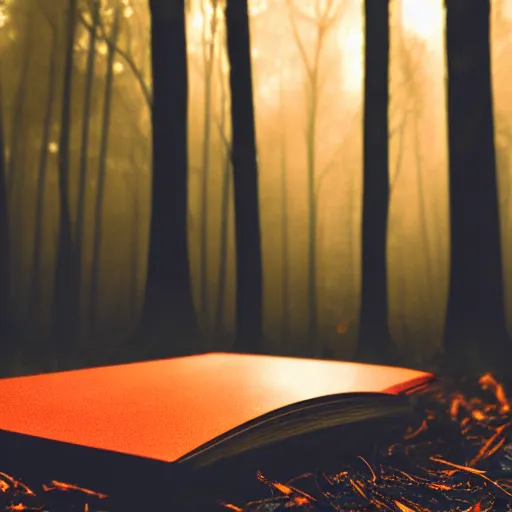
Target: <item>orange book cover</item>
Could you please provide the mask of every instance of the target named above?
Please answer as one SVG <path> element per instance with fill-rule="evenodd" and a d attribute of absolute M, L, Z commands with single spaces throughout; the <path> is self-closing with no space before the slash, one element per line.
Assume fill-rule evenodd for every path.
<path fill-rule="evenodd" d="M 375 416 L 393 415 L 394 395 L 431 378 L 430 374 L 408 369 L 352 363 L 270 356 L 210 353 L 171 359 L 5 379 L 0 380 L 0 446 L 6 457 L 5 464 L 0 470 L 43 474 L 53 478 L 110 491 L 117 486 L 136 486 L 141 476 L 167 471 L 168 466 L 181 466 L 195 469 L 208 466 L 256 447 L 282 443 L 290 438 Z M 377 411 L 362 407 L 361 396 Z M 403 403 L 396 407 L 397 416 L 404 410 Z"/>

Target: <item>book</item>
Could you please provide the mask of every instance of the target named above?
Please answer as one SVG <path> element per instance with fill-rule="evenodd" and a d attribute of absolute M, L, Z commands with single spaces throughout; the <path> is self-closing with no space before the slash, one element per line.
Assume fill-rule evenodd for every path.
<path fill-rule="evenodd" d="M 242 483 L 259 469 L 284 476 L 321 460 L 333 462 L 393 429 L 406 425 L 414 411 L 404 391 L 432 380 L 433 375 L 408 369 L 363 364 L 271 356 L 212 353 L 171 359 L 4 379 L 0 380 L 0 453 L 4 453 L 4 461 L 0 460 L 0 471 L 13 472 L 30 480 L 56 479 L 110 494 L 123 493 L 122 489 L 167 488 L 170 481 L 176 492 L 189 493 L 201 481 L 204 496 L 232 487 L 243 489 Z M 148 498 L 143 491 L 141 498 L 145 503 Z"/>

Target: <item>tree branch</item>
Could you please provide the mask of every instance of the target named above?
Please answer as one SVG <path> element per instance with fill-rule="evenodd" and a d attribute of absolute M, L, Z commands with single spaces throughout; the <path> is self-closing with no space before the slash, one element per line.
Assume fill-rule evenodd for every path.
<path fill-rule="evenodd" d="M 148 107 L 152 108 L 152 91 L 145 81 L 141 71 L 135 63 L 133 58 L 130 54 L 113 43 L 106 33 L 103 22 L 100 19 L 99 28 L 99 33 L 97 38 L 98 40 L 106 43 L 108 47 L 121 57 L 126 63 L 132 72 L 141 89 L 143 95 Z M 79 12 L 80 22 L 90 33 L 93 29 L 92 25 L 85 19 L 83 12 Z"/>

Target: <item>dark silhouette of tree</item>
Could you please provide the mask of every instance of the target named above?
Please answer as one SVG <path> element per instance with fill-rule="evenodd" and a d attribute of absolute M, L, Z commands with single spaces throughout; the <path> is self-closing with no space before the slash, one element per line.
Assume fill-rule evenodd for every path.
<path fill-rule="evenodd" d="M 52 43 L 50 49 L 47 92 L 46 96 L 38 171 L 35 216 L 34 223 L 35 227 L 34 234 L 34 242 L 30 274 L 29 317 L 35 322 L 39 310 L 41 297 L 41 274 L 44 219 L 46 183 L 46 179 L 49 147 L 54 114 L 57 84 L 57 34 L 56 27 L 50 19 L 46 16 L 50 29 Z"/>
<path fill-rule="evenodd" d="M 115 53 L 115 45 L 117 42 L 120 25 L 121 10 L 119 6 L 115 9 L 110 38 L 113 42 L 113 45 L 109 45 L 107 57 L 107 64 L 102 119 L 102 127 L 99 157 L 99 161 L 97 185 L 94 214 L 94 228 L 93 253 L 91 275 L 91 285 L 89 311 L 90 316 L 90 320 L 89 324 L 92 335 L 96 335 L 98 320 L 98 306 L 100 283 L 100 261 L 101 255 L 104 197 L 107 166 L 107 161 L 110 127 L 114 73 L 113 69 Z"/>
<path fill-rule="evenodd" d="M 90 4 L 91 15 L 92 19 L 92 25 L 88 35 L 89 35 L 86 65 L 84 99 L 83 109 L 80 158 L 79 167 L 78 202 L 77 209 L 76 232 L 77 272 L 77 282 L 81 291 L 82 277 L 85 220 L 86 200 L 88 176 L 88 168 L 87 168 L 89 152 L 90 121 L 92 110 L 94 76 L 96 56 L 96 44 L 98 33 L 98 29 L 100 22 L 100 2 L 97 0 L 93 0 Z M 87 323 L 81 321 L 81 314 L 78 321 L 80 321 L 79 332 L 80 336 L 84 336 L 84 327 Z M 110 45 L 109 52 L 114 53 Z"/>
<path fill-rule="evenodd" d="M 204 78 L 204 99 L 202 156 L 201 169 L 202 175 L 200 207 L 201 211 L 200 260 L 200 274 L 199 281 L 200 285 L 199 318 L 205 332 L 210 331 L 210 316 L 208 300 L 208 222 L 209 200 L 210 168 L 212 100 L 212 89 L 214 73 L 215 48 L 218 20 L 218 0 L 208 0 L 211 4 L 200 1 L 200 7 L 202 12 L 203 24 L 201 41 Z M 210 19 L 206 8 L 207 4 L 211 6 L 212 12 Z"/>
<path fill-rule="evenodd" d="M 228 51 L 230 66 L 231 111 L 232 127 L 232 157 L 234 182 L 235 228 L 237 263 L 236 333 L 235 349 L 244 352 L 260 352 L 262 336 L 262 268 L 258 188 L 258 172 L 256 150 L 250 43 L 248 5 L 248 0 L 227 0 L 225 17 L 226 21 Z"/>
<path fill-rule="evenodd" d="M 446 0 L 446 39 L 448 66 L 448 94 L 451 240 L 451 270 L 445 334 L 445 346 L 448 353 L 457 353 L 457 359 L 467 364 L 470 353 L 481 361 L 488 357 L 497 361 L 504 358 L 504 349 L 510 349 L 505 323 L 496 171 L 490 66 L 490 0 Z"/>
<path fill-rule="evenodd" d="M 3 81 L 0 75 L 0 345 L 4 352 L 7 348 L 7 344 L 10 340 L 12 323 L 10 288 L 10 282 L 9 261 L 10 257 L 9 246 L 9 222 L 7 198 L 7 189 L 4 134 L 4 113 L 3 90 Z"/>
<path fill-rule="evenodd" d="M 223 340 L 226 335 L 225 314 L 225 308 L 228 262 L 228 244 L 230 228 L 230 211 L 232 180 L 231 144 L 226 135 L 226 120 L 228 115 L 227 96 L 227 87 L 221 78 L 220 89 L 220 109 L 219 132 L 223 147 L 221 155 L 222 161 L 221 197 L 220 202 L 220 232 L 219 255 L 218 280 L 218 287 L 214 321 L 214 339 L 219 342 Z M 222 76 L 222 58 L 218 59 L 219 76 Z"/>
<path fill-rule="evenodd" d="M 78 331 L 79 295 L 76 267 L 76 249 L 73 244 L 71 217 L 69 199 L 70 155 L 71 116 L 72 112 L 72 83 L 74 60 L 74 48 L 77 20 L 77 0 L 69 0 L 67 9 L 64 73 L 61 109 L 59 147 L 59 164 L 58 175 L 60 222 L 58 240 L 53 312 L 53 339 L 54 343 L 62 344 L 62 348 L 66 351 L 72 350 Z"/>
<path fill-rule="evenodd" d="M 386 241 L 389 200 L 388 139 L 389 51 L 389 0 L 365 0 L 365 80 L 364 103 L 364 171 L 362 234 L 362 300 L 361 305 L 358 352 L 361 358 L 376 357 L 381 361 L 389 351 L 391 344 L 388 323 L 388 305 L 386 259 Z"/>
<path fill-rule="evenodd" d="M 30 91 L 30 68 L 33 62 L 34 54 L 34 46 L 37 42 L 35 37 L 34 22 L 35 15 L 34 10 L 29 9 L 26 16 L 23 46 L 21 50 L 19 75 L 15 85 L 15 93 L 12 99 L 12 109 L 9 125 L 10 136 L 5 138 L 9 141 L 8 156 L 6 164 L 7 194 L 9 198 L 9 221 L 12 226 L 23 226 L 27 210 L 26 204 L 27 162 L 28 156 L 22 142 L 27 139 L 30 125 L 27 121 L 27 101 Z M 28 234 L 22 229 L 15 229 L 10 231 L 10 265 L 12 306 L 17 318 L 16 321 L 24 336 L 27 332 L 27 309 L 24 302 L 23 267 L 22 260 L 19 256 L 25 245 L 25 241 Z M 4 133 L 7 134 L 7 125 Z"/>
<path fill-rule="evenodd" d="M 13 101 L 14 105 L 12 116 L 10 142 L 10 155 L 7 164 L 8 172 L 8 190 L 11 194 L 17 177 L 16 172 L 24 166 L 18 164 L 18 160 L 21 155 L 20 146 L 24 131 L 24 107 L 26 104 L 26 99 L 29 89 L 29 80 L 28 80 L 31 58 L 33 54 L 34 34 L 34 17 L 33 13 L 29 11 L 27 17 L 25 41 L 21 58 L 21 69 Z"/>
<path fill-rule="evenodd" d="M 179 342 L 188 343 L 189 350 L 197 335 L 197 323 L 191 291 L 187 237 L 187 217 L 188 205 L 187 182 L 187 114 L 188 86 L 185 27 L 185 0 L 149 0 L 151 19 L 151 41 L 153 88 L 152 121 L 153 164 L 150 238 L 146 292 L 141 325 L 144 334 L 156 348 L 165 350 L 171 336 L 177 350 Z"/>

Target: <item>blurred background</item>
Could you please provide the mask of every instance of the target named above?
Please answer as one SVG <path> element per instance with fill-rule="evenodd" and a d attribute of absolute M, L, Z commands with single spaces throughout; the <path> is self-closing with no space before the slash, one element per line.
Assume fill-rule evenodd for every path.
<path fill-rule="evenodd" d="M 361 0 L 253 0 L 249 2 L 263 266 L 264 348 L 269 353 L 306 355 L 307 319 L 311 301 L 307 275 L 315 274 L 319 355 L 350 360 L 356 352 L 360 303 L 363 146 L 364 19 Z M 150 14 L 147 0 L 80 0 L 73 46 L 72 84 L 68 133 L 70 225 L 80 257 L 80 344 L 92 353 L 111 343 L 119 351 L 138 326 L 146 282 L 152 164 Z M 449 273 L 447 100 L 443 0 L 391 0 L 390 29 L 389 173 L 388 268 L 389 320 L 392 339 L 404 352 L 414 353 L 417 360 L 428 359 L 442 348 Z M 27 371 L 27 354 L 51 339 L 59 225 L 59 184 L 66 60 L 68 2 L 61 0 L 3 0 L 0 4 L 0 107 L 10 233 L 10 297 L 19 331 L 13 373 Z M 189 84 L 189 197 L 188 230 L 192 286 L 200 336 L 190 341 L 191 351 L 228 350 L 233 342 L 235 307 L 235 262 L 233 190 L 232 184 L 229 74 L 223 4 L 206 0 L 189 0 L 186 7 Z M 512 0 L 493 0 L 491 47 L 497 165 L 507 321 L 512 328 L 512 199 Z M 315 222 L 313 269 L 307 257 L 308 173 L 314 174 Z M 56 360 L 48 368 L 60 368 Z"/>

